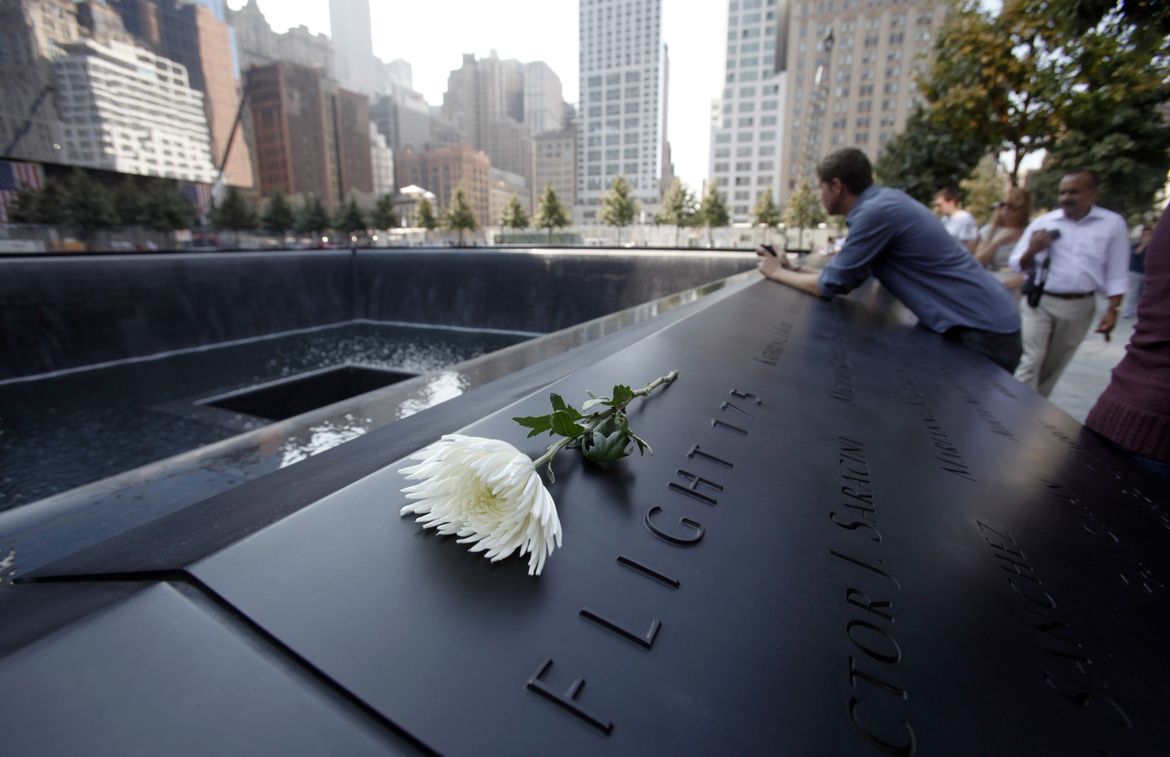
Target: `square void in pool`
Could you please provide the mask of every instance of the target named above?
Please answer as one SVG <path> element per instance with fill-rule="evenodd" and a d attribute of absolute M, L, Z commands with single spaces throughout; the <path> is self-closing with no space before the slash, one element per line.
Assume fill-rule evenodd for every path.
<path fill-rule="evenodd" d="M 275 421 L 288 418 L 414 377 L 414 373 L 362 366 L 344 365 L 287 378 L 239 391 L 202 400 L 197 403 Z"/>

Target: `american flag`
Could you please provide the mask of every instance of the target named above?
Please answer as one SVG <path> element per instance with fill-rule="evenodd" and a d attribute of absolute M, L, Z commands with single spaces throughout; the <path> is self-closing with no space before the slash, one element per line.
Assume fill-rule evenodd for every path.
<path fill-rule="evenodd" d="M 200 217 L 205 218 L 209 216 L 212 202 L 212 189 L 211 185 L 198 183 L 186 184 L 185 190 L 185 194 L 188 200 L 194 204 Z"/>
<path fill-rule="evenodd" d="M 14 202 L 20 191 L 26 189 L 39 190 L 43 184 L 40 165 L 33 163 L 22 163 L 6 161 L 0 161 L 0 223 L 8 223 L 8 209 Z"/>

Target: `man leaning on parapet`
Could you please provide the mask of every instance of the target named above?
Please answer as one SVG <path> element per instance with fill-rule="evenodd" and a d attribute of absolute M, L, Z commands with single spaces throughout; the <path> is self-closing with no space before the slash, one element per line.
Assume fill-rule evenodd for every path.
<path fill-rule="evenodd" d="M 1040 216 L 1028 225 L 1012 253 L 1009 264 L 1016 271 L 1038 273 L 1043 282 L 1043 293 L 1034 308 L 1025 301 L 1020 304 L 1024 353 L 1015 375 L 1018 380 L 1035 388 L 1043 396 L 1048 396 L 1089 329 L 1096 309 L 1096 292 L 1109 297 L 1108 307 L 1096 330 L 1108 338 L 1116 323 L 1118 309 L 1128 286 L 1128 226 L 1120 214 L 1095 206 L 1099 185 L 1093 171 L 1082 170 L 1065 175 L 1059 185 L 1060 208 Z"/>
<path fill-rule="evenodd" d="M 898 189 L 873 185 L 872 166 L 863 151 L 848 147 L 831 153 L 816 167 L 822 202 L 828 213 L 845 215 L 849 231 L 844 245 L 819 274 L 796 266 L 766 248 L 761 248 L 759 270 L 770 279 L 823 298 L 849 292 L 867 280 L 871 274 L 916 315 L 923 326 L 970 347 L 1010 372 L 1016 368 L 1021 356 L 1020 319 L 1010 293 L 957 241 L 952 238 L 930 210 Z"/>

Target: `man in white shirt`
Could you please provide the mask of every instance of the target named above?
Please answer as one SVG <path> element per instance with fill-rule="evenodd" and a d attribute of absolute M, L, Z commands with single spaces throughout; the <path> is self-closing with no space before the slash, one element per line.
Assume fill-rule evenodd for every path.
<path fill-rule="evenodd" d="M 978 230 L 976 222 L 972 214 L 962 209 L 959 193 L 952 188 L 944 188 L 935 195 L 931 208 L 938 214 L 943 215 L 943 222 L 949 234 L 957 240 L 973 254 L 978 240 Z"/>
<path fill-rule="evenodd" d="M 1096 206 L 1098 187 L 1097 176 L 1091 171 L 1077 171 L 1063 177 L 1059 186 L 1060 209 L 1049 212 L 1032 221 L 1022 234 L 1010 258 L 1011 269 L 1020 272 L 1047 265 L 1044 293 L 1035 309 L 1021 301 L 1023 356 L 1015 375 L 1018 380 L 1035 388 L 1042 396 L 1048 396 L 1090 327 L 1096 308 L 1095 294 L 1099 292 L 1109 298 L 1109 305 L 1096 330 L 1108 339 L 1116 323 L 1118 310 L 1128 285 L 1128 228 L 1123 216 Z"/>

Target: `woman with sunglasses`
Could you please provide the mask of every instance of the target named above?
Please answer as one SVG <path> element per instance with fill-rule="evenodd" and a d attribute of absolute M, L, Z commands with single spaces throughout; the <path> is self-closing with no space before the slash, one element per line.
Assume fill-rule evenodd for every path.
<path fill-rule="evenodd" d="M 975 258 L 999 279 L 1012 293 L 1017 300 L 1020 296 L 1019 288 L 1025 277 L 1012 271 L 1008 262 L 1011 252 L 1030 219 L 1032 205 L 1029 193 L 1022 188 L 1012 187 L 1006 192 L 1004 200 L 995 204 L 991 221 L 980 229 L 978 242 L 975 252 Z"/>

